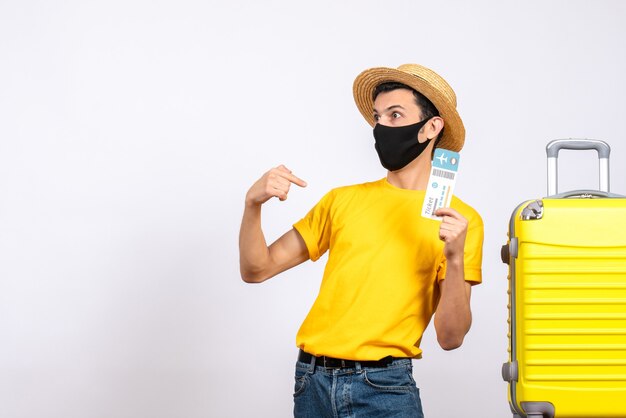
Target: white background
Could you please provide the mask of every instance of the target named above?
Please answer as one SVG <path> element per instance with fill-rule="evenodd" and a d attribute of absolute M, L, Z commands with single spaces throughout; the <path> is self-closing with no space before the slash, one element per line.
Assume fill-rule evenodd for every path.
<path fill-rule="evenodd" d="M 474 325 L 462 348 L 448 353 L 437 347 L 431 327 L 423 339 L 424 358 L 414 364 L 427 418 L 473 417 L 496 418 L 510 416 L 500 366 L 507 358 L 507 270 L 499 256 L 512 210 L 522 201 L 546 194 L 545 144 L 554 138 L 585 137 L 606 140 L 612 147 L 612 191 L 626 193 L 626 152 L 624 125 L 626 86 L 626 3 L 619 1 L 373 1 L 369 0 L 265 1 L 0 1 L 0 418 L 283 417 L 291 416 L 296 331 L 315 298 L 326 257 L 316 263 L 308 262 L 261 285 L 246 285 L 239 278 L 237 238 L 246 189 L 270 167 L 283 163 L 310 184 L 305 190 L 294 188 L 286 202 L 271 201 L 264 209 L 264 227 L 269 241 L 281 235 L 332 187 L 383 178 L 370 129 L 355 108 L 351 90 L 354 77 L 365 68 L 417 62 L 435 69 L 452 84 L 468 132 L 456 194 L 481 212 L 485 222 L 484 283 L 473 292 Z M 561 190 L 596 187 L 597 168 L 594 152 L 565 152 L 561 159 Z"/>

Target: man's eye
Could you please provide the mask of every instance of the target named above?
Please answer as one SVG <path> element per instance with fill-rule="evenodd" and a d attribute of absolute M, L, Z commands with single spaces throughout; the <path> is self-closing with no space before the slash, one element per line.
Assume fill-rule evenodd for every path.
<path fill-rule="evenodd" d="M 401 114 L 397 112 L 393 112 L 392 115 L 393 118 L 396 119 L 401 117 Z"/>
<path fill-rule="evenodd" d="M 373 115 L 375 121 L 378 121 L 380 118 L 380 116 L 376 114 Z"/>

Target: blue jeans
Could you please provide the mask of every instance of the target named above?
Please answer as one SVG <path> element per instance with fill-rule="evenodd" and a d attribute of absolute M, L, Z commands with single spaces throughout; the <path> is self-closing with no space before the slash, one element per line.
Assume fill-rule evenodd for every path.
<path fill-rule="evenodd" d="M 294 398 L 294 418 L 368 418 L 377 417 L 410 418 L 424 418 L 419 392 L 412 375 L 412 364 L 410 359 L 394 360 L 388 367 L 377 368 L 363 367 L 357 362 L 355 368 L 328 369 L 301 362 L 296 362 Z"/>

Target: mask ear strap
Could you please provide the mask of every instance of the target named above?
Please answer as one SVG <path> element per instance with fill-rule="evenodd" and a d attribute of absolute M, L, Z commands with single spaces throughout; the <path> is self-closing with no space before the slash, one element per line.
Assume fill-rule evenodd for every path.
<path fill-rule="evenodd" d="M 437 147 L 443 136 L 443 134 L 445 127 L 444 128 L 443 127 L 439 133 L 434 145 L 433 149 L 437 148 Z"/>

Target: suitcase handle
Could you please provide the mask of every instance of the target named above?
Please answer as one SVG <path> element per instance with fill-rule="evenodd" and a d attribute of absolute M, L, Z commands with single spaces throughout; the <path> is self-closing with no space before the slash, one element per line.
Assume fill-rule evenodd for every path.
<path fill-rule="evenodd" d="M 599 161 L 599 191 L 609 193 L 609 164 L 610 146 L 605 142 L 600 140 L 586 139 L 565 139 L 553 140 L 547 145 L 546 149 L 548 164 L 548 196 L 552 196 L 558 194 L 558 172 L 557 168 L 558 154 L 561 149 L 578 150 L 597 150 Z"/>

